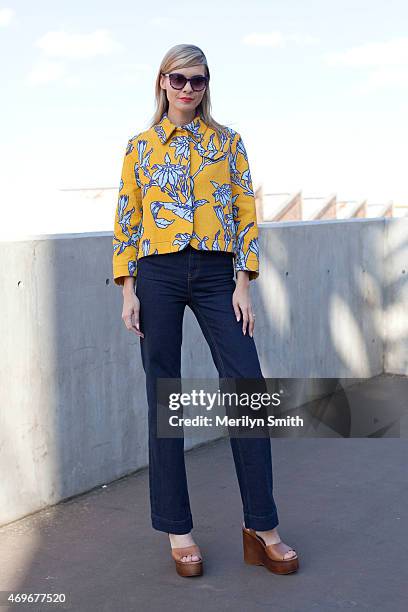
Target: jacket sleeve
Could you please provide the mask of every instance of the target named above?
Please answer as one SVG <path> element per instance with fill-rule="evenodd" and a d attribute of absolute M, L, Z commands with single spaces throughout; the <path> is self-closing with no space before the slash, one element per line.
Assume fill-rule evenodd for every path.
<path fill-rule="evenodd" d="M 137 277 L 137 256 L 140 237 L 139 233 L 142 219 L 142 203 L 141 184 L 139 179 L 137 151 L 134 144 L 134 139 L 129 139 L 124 157 L 114 222 L 113 245 L 113 274 L 114 282 L 118 285 L 123 285 L 125 276 Z"/>
<path fill-rule="evenodd" d="M 232 209 L 235 232 L 234 264 L 236 273 L 240 270 L 249 270 L 249 280 L 255 280 L 259 275 L 259 236 L 256 215 L 255 199 L 247 154 L 241 135 L 236 131 L 232 142 L 231 149 L 230 166 L 232 198 Z"/>

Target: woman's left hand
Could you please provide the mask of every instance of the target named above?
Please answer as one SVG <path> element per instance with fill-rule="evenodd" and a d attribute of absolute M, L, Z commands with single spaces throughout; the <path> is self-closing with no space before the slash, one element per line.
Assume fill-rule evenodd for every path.
<path fill-rule="evenodd" d="M 243 325 L 242 330 L 244 335 L 246 334 L 247 326 L 250 337 L 253 337 L 253 333 L 255 322 L 255 315 L 253 312 L 250 298 L 249 283 L 248 275 L 243 270 L 239 273 L 246 276 L 241 282 L 242 276 L 238 278 L 232 299 L 233 306 L 237 321 L 239 321 L 242 313 L 242 319 Z"/>

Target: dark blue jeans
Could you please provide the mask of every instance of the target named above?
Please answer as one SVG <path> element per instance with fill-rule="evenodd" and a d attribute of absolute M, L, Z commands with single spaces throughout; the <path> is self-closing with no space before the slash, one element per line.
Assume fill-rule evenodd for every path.
<path fill-rule="evenodd" d="M 184 308 L 187 304 L 194 312 L 210 350 L 220 378 L 263 378 L 254 339 L 242 332 L 242 318 L 237 322 L 232 303 L 232 296 L 235 285 L 232 253 L 198 250 L 189 245 L 179 252 L 146 256 L 139 259 L 136 293 L 140 301 L 140 328 L 146 337 L 140 339 L 142 363 L 146 376 L 149 434 L 149 479 L 152 528 L 168 533 L 181 534 L 189 533 L 193 527 L 186 475 L 183 438 L 163 438 L 157 436 L 157 402 L 156 377 L 181 378 L 181 351 Z M 229 436 L 243 507 L 244 522 L 246 526 L 260 531 L 272 529 L 279 524 L 273 493 L 271 438 L 236 438 Z"/>

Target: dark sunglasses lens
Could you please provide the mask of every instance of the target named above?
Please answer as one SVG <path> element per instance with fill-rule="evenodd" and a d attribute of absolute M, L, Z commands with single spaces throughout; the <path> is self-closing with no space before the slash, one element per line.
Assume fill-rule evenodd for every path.
<path fill-rule="evenodd" d="M 199 91 L 203 89 L 206 85 L 206 78 L 201 76 L 196 76 L 191 79 L 191 85 L 193 90 L 195 91 Z"/>
<path fill-rule="evenodd" d="M 183 75 L 174 73 L 169 75 L 170 83 L 173 88 L 178 89 L 182 89 L 185 85 L 187 81 L 185 77 Z"/>

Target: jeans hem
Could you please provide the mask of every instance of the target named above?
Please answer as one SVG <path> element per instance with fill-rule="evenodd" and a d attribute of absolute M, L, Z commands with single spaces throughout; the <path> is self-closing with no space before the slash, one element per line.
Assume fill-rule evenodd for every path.
<path fill-rule="evenodd" d="M 276 512 L 268 515 L 262 516 L 253 515 L 248 513 L 244 513 L 244 519 L 245 527 L 260 531 L 265 531 L 273 529 L 279 524 L 278 516 Z"/>
<path fill-rule="evenodd" d="M 183 520 L 179 521 L 170 520 L 154 514 L 152 512 L 151 519 L 152 527 L 157 530 L 167 532 L 165 533 L 180 534 L 188 534 L 193 528 L 193 522 L 191 514 L 188 518 Z"/>

